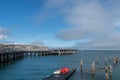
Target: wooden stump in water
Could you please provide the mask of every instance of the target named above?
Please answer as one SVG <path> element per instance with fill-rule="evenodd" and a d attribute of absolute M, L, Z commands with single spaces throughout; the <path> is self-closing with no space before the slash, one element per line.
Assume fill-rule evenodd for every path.
<path fill-rule="evenodd" d="M 82 68 L 83 64 L 83 61 L 81 59 L 80 64 L 80 70 L 82 73 L 83 70 L 83 66 Z"/>
<path fill-rule="evenodd" d="M 91 65 L 91 71 L 93 75 L 95 71 L 95 65 L 93 61 Z"/>
<path fill-rule="evenodd" d="M 106 80 L 108 80 L 108 75 L 109 69 L 108 71 L 108 66 L 106 66 L 105 69 L 105 74 Z"/>

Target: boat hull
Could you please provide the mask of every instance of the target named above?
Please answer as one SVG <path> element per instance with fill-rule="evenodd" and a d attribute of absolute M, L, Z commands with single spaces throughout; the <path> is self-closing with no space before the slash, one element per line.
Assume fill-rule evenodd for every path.
<path fill-rule="evenodd" d="M 66 74 L 53 74 L 47 77 L 43 78 L 43 80 L 68 80 L 76 71 L 75 67 L 74 69 L 72 69 Z"/>

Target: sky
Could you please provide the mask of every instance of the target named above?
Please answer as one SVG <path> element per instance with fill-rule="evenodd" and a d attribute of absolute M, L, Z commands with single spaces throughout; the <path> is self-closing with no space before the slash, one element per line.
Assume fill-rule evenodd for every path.
<path fill-rule="evenodd" d="M 38 43 L 45 46 L 52 47 L 73 47 L 81 49 L 100 49 L 119 50 L 120 48 L 120 8 L 120 0 L 0 0 L 0 41 L 2 42 L 6 41 L 19 44 L 27 44 Z"/>

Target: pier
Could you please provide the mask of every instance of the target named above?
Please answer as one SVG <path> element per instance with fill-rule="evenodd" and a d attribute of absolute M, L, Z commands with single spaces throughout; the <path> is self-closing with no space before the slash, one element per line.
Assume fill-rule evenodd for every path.
<path fill-rule="evenodd" d="M 9 52 L 0 52 L 0 64 L 3 63 L 4 63 L 18 59 L 24 57 L 24 51 L 13 51 Z"/>
<path fill-rule="evenodd" d="M 77 53 L 78 50 L 76 49 L 49 49 L 47 50 L 27 50 L 21 51 L 23 50 L 17 51 L 8 51 L 0 52 L 0 64 L 3 63 L 5 63 L 11 61 L 16 60 L 20 58 L 22 58 L 26 56 L 30 57 L 43 56 L 57 55 L 72 55 L 76 53 Z"/>
<path fill-rule="evenodd" d="M 27 56 L 43 56 L 56 55 L 71 55 L 76 54 L 78 50 L 76 49 L 49 49 L 47 50 L 33 50 L 25 51 L 24 55 Z"/>

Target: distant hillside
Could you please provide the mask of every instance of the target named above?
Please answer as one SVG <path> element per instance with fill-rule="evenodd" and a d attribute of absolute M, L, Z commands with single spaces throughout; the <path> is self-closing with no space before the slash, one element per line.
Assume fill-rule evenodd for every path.
<path fill-rule="evenodd" d="M 31 45 L 26 45 L 12 44 L 5 44 L 1 43 L 0 46 L 0 51 L 5 51 L 18 50 L 48 50 L 48 47 L 43 46 Z"/>

